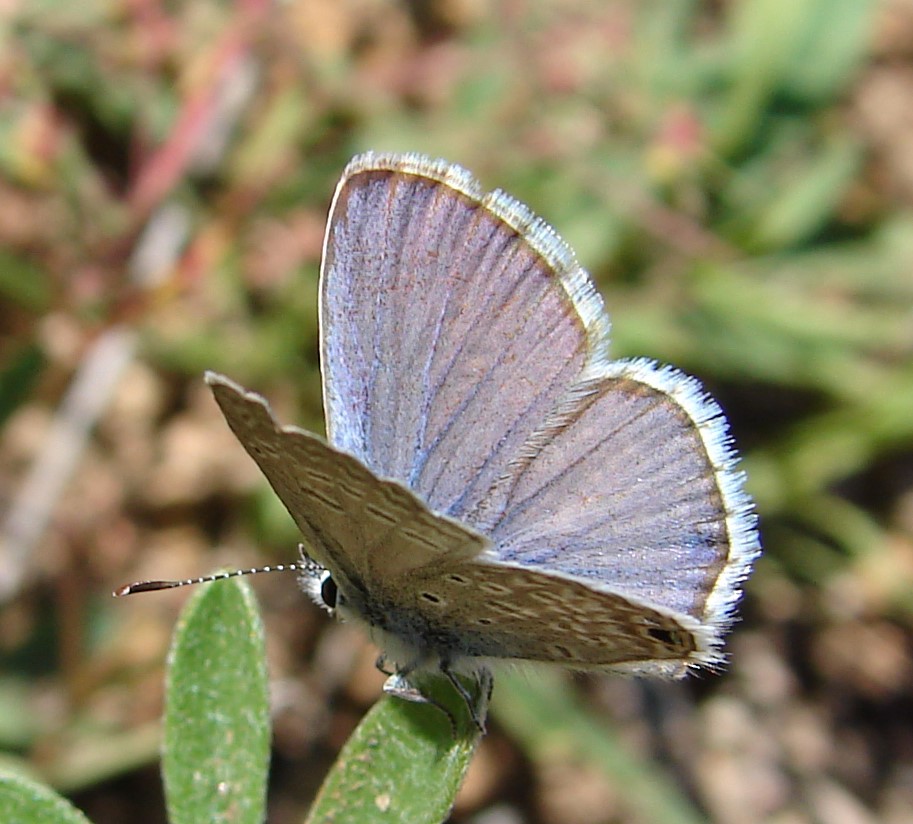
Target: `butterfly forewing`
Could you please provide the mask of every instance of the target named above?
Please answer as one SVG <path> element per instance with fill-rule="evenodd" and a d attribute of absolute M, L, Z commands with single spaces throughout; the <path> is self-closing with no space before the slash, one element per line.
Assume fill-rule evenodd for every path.
<path fill-rule="evenodd" d="M 368 156 L 353 160 L 339 185 L 328 225 L 321 284 L 322 369 L 330 442 L 363 460 L 377 475 L 399 479 L 417 492 L 435 510 L 460 519 L 475 508 L 530 435 L 542 423 L 602 341 L 607 325 L 600 300 L 564 244 L 521 205 L 502 194 L 483 195 L 470 176 L 458 168 L 410 156 Z"/>
<path fill-rule="evenodd" d="M 415 495 L 398 483 L 379 479 L 356 459 L 337 450 L 318 437 L 294 427 L 281 427 L 274 419 L 265 400 L 215 373 L 207 373 L 207 380 L 230 427 L 263 472 L 304 535 L 309 554 L 344 583 L 370 588 L 373 582 L 397 578 L 412 569 L 447 558 L 461 560 L 479 554 L 488 544 L 484 537 L 455 521 L 435 515 Z"/>

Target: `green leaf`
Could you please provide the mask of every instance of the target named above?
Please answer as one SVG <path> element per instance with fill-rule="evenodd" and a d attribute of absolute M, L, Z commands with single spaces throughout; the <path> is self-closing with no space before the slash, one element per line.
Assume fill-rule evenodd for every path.
<path fill-rule="evenodd" d="M 0 821 L 18 824 L 89 824 L 89 820 L 76 808 L 49 788 L 21 775 L 12 773 L 0 773 Z"/>
<path fill-rule="evenodd" d="M 207 822 L 262 822 L 265 817 L 265 801 L 270 739 L 268 688 L 263 630 L 256 603 L 247 583 L 233 579 L 203 586 L 186 607 L 176 632 L 170 656 L 166 699 L 163 768 L 167 806 L 172 824 Z"/>
<path fill-rule="evenodd" d="M 310 824 L 332 821 L 358 823 L 382 820 L 388 824 L 437 824 L 447 818 L 473 753 L 481 736 L 471 721 L 467 708 L 451 686 L 439 679 L 421 684 L 421 692 L 443 705 L 452 716 L 456 731 L 445 711 L 432 705 L 410 703 L 396 697 L 385 697 L 372 708 L 347 742 L 326 779 L 307 819 Z"/>
<path fill-rule="evenodd" d="M 757 138 L 775 97 L 785 92 L 801 99 L 808 105 L 824 102 L 844 89 L 864 56 L 873 27 L 872 0 L 749 0 L 743 3 L 731 4 L 730 21 L 732 57 L 726 102 L 714 133 L 714 145 L 723 155 L 732 155 Z"/>
<path fill-rule="evenodd" d="M 726 100 L 713 133 L 713 145 L 720 154 L 728 156 L 738 152 L 758 134 L 759 126 L 766 114 L 772 97 L 781 85 L 797 48 L 810 0 L 751 0 L 731 7 L 730 18 L 732 58 Z"/>
<path fill-rule="evenodd" d="M 808 3 L 796 49 L 784 79 L 787 88 L 795 96 L 804 98 L 808 103 L 824 103 L 840 94 L 853 80 L 863 61 L 876 28 L 875 3 L 871 0 L 813 0 Z"/>
<path fill-rule="evenodd" d="M 819 155 L 808 160 L 803 168 L 796 168 L 792 183 L 781 190 L 759 217 L 752 244 L 763 249 L 778 249 L 805 242 L 831 218 L 839 203 L 843 193 L 857 176 L 863 160 L 861 147 L 852 139 L 840 136 L 821 148 Z"/>

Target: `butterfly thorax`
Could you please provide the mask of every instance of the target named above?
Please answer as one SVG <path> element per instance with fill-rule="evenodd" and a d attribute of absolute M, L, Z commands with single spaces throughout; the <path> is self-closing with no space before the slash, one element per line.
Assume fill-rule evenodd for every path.
<path fill-rule="evenodd" d="M 403 593 L 385 593 L 382 587 L 373 586 L 370 592 L 358 579 L 322 570 L 308 572 L 302 579 L 302 585 L 315 602 L 346 622 L 363 626 L 385 659 L 407 670 L 438 668 L 443 663 L 446 667 L 473 658 L 505 658 L 511 656 L 499 641 L 496 633 L 474 631 L 445 620 L 435 621 L 433 612 L 418 604 L 404 603 Z M 472 664 L 457 669 L 473 670 Z"/>

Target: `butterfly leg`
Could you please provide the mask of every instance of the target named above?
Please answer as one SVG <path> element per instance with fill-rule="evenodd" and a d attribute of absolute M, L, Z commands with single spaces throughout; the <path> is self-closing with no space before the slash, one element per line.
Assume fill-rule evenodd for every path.
<path fill-rule="evenodd" d="M 458 730 L 456 719 L 446 706 L 426 695 L 408 681 L 407 676 L 410 670 L 406 669 L 391 674 L 383 686 L 384 693 L 413 703 L 424 703 L 433 706 L 442 712 L 449 720 L 453 737 L 458 738 Z"/>
<path fill-rule="evenodd" d="M 473 697 L 449 666 L 449 663 L 442 661 L 440 667 L 441 673 L 448 679 L 465 703 L 474 724 L 482 735 L 486 733 L 485 720 L 493 689 L 493 678 L 490 670 L 483 667 L 476 673 L 476 685 L 479 693 L 477 697 Z"/>
<path fill-rule="evenodd" d="M 477 683 L 480 693 L 480 701 L 484 698 L 484 708 L 486 715 L 490 704 L 493 692 L 494 681 L 492 671 L 485 667 L 481 667 L 477 674 Z"/>
<path fill-rule="evenodd" d="M 479 694 L 475 698 L 451 669 L 448 661 L 441 661 L 439 670 L 452 685 L 466 705 L 474 725 L 483 735 L 485 731 L 485 720 L 493 689 L 493 678 L 490 670 L 481 667 L 476 674 L 476 686 Z M 435 707 L 445 714 L 450 722 L 453 736 L 457 738 L 458 730 L 456 719 L 447 707 L 422 692 L 408 680 L 408 675 L 414 670 L 412 666 L 402 668 L 396 671 L 387 670 L 387 657 L 382 653 L 376 660 L 375 665 L 378 670 L 389 676 L 383 686 L 384 693 L 414 703 L 426 703 Z"/>

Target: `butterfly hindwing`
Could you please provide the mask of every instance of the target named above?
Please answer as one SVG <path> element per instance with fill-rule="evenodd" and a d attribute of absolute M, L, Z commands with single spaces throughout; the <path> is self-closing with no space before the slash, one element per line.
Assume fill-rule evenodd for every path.
<path fill-rule="evenodd" d="M 449 639 L 453 654 L 469 658 L 509 659 L 558 663 L 578 670 L 621 669 L 645 671 L 652 667 L 670 674 L 697 660 L 699 647 L 705 643 L 698 622 L 688 616 L 678 616 L 623 595 L 596 588 L 570 577 L 513 564 L 471 561 L 453 565 L 427 567 L 410 574 L 409 591 L 415 594 L 413 607 L 420 612 L 426 625 L 450 628 Z"/>

